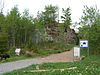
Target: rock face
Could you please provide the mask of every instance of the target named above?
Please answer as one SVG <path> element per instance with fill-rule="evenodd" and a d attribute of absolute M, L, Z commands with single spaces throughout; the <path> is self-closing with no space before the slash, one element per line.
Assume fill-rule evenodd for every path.
<path fill-rule="evenodd" d="M 56 41 L 56 40 L 59 35 L 58 24 L 56 23 L 52 24 L 49 24 L 45 26 L 46 31 L 49 36 L 53 38 L 52 39 Z"/>
<path fill-rule="evenodd" d="M 47 34 L 49 38 L 50 35 L 50 38 L 54 39 L 52 40 L 56 42 L 59 37 L 60 37 L 59 24 L 55 22 L 56 23 L 46 24 L 45 27 L 45 31 Z M 64 35 L 63 39 L 64 39 L 66 43 L 70 44 L 71 43 L 75 43 L 76 41 L 76 37 L 77 39 L 76 35 L 75 30 L 68 27 L 64 32 L 63 37 Z"/>
<path fill-rule="evenodd" d="M 76 34 L 75 33 L 74 29 L 67 28 L 67 32 L 65 34 L 65 38 L 67 43 L 75 43 Z"/>

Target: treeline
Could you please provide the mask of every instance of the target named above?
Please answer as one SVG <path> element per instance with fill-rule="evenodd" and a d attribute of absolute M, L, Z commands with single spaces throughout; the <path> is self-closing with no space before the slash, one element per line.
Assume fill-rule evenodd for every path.
<path fill-rule="evenodd" d="M 89 47 L 91 51 L 89 51 L 93 54 L 99 54 L 100 52 L 100 32 L 100 14 L 97 8 L 95 7 L 89 7 L 85 6 L 83 11 L 83 15 L 80 20 L 81 21 L 74 26 L 80 25 L 81 26 L 79 29 L 79 33 L 75 33 L 75 31 L 74 29 L 70 29 L 70 27 L 72 24 L 71 15 L 71 11 L 70 7 L 66 8 L 67 9 L 62 9 L 62 14 L 61 19 L 62 17 L 62 23 L 59 23 L 59 11 L 57 6 L 47 5 L 49 6 L 45 6 L 44 11 L 40 11 L 37 13 L 37 17 L 34 18 L 34 17 L 30 15 L 28 10 L 26 8 L 23 13 L 24 14 L 21 14 L 16 5 L 15 7 L 11 9 L 11 11 L 6 14 L 8 15 L 4 15 L 1 11 L 0 16 L 0 51 L 1 53 L 9 51 L 10 49 L 14 47 L 27 48 L 27 50 L 31 51 L 32 50 L 35 52 L 40 49 L 40 47 L 44 49 L 46 48 L 47 49 L 52 48 L 56 45 L 59 45 L 55 48 L 53 49 L 57 49 L 60 47 L 61 47 L 60 49 L 62 49 L 68 45 L 72 44 L 77 45 L 79 45 L 79 39 L 84 40 L 89 40 Z M 95 45 L 96 44 L 98 45 Z"/>
<path fill-rule="evenodd" d="M 16 5 L 14 8 L 12 8 L 10 12 L 8 12 L 6 16 L 1 12 L 0 15 L 0 51 L 1 53 L 6 52 L 13 47 L 15 47 L 26 48 L 30 50 L 34 48 L 35 47 L 37 47 L 36 44 L 44 46 L 47 45 L 51 45 L 51 43 L 66 43 L 66 37 L 65 39 L 66 35 L 65 33 L 64 35 L 64 31 L 66 34 L 68 28 L 70 32 L 71 31 L 70 27 L 71 23 L 71 15 L 70 10 L 71 10 L 70 8 L 64 9 L 63 8 L 63 13 L 62 17 L 64 22 L 64 25 L 63 23 L 59 23 L 59 18 L 58 20 L 59 15 L 58 8 L 57 6 L 47 5 L 49 6 L 45 6 L 44 10 L 46 11 L 40 11 L 37 13 L 37 17 L 33 18 L 34 17 L 30 15 L 28 10 L 26 8 L 23 13 L 24 14 L 20 14 L 19 10 L 18 9 Z M 71 37 L 70 33 L 69 35 L 69 39 Z M 72 39 L 72 42 L 71 43 L 75 42 Z M 73 37 L 71 38 L 73 39 Z"/>
<path fill-rule="evenodd" d="M 0 46 L 3 46 L 1 47 L 0 48 L 1 50 L 2 48 L 1 52 L 4 52 L 6 49 L 6 51 L 10 48 L 15 46 L 16 47 L 20 47 L 20 46 L 25 44 L 28 43 L 30 43 L 28 42 L 32 40 L 30 40 L 33 35 L 34 27 L 33 22 L 31 18 L 31 15 L 30 17 L 27 10 L 26 9 L 21 17 L 21 14 L 19 12 L 17 7 L 15 7 L 9 12 L 8 13 L 5 17 L 2 12 L 0 15 Z"/>

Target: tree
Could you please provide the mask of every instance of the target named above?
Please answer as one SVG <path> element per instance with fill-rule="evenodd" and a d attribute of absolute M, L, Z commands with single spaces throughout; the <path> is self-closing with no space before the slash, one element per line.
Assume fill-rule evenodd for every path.
<path fill-rule="evenodd" d="M 16 45 L 19 41 L 18 40 L 19 32 L 18 34 L 19 30 L 20 25 L 19 27 L 20 18 L 20 14 L 16 5 L 13 9 L 12 7 L 12 9 L 7 15 L 6 20 L 7 24 L 6 22 L 8 29 L 8 34 L 9 42 L 9 46 L 16 46 Z M 17 43 L 16 44 L 16 42 L 17 42 Z"/>
<path fill-rule="evenodd" d="M 67 32 L 67 29 L 70 28 L 71 22 L 71 11 L 70 7 L 66 9 L 62 9 L 63 14 L 64 15 L 60 17 L 64 20 L 61 20 L 65 22 L 64 23 L 65 32 Z"/>
<path fill-rule="evenodd" d="M 38 11 L 37 13 L 37 17 L 35 18 L 34 19 L 35 31 L 34 37 L 34 41 L 37 43 L 41 43 L 42 41 L 42 44 L 45 40 L 45 36 L 44 38 L 45 33 L 45 29 L 44 20 L 43 13 Z"/>
<path fill-rule="evenodd" d="M 70 43 L 75 43 L 75 37 L 76 39 L 75 31 L 74 30 L 70 28 L 71 24 L 71 11 L 70 7 L 66 9 L 62 9 L 63 14 L 64 15 L 60 17 L 64 20 L 62 20 L 64 23 L 64 34 L 65 38 L 64 38 L 68 45 Z"/>
<path fill-rule="evenodd" d="M 89 45 L 90 53 L 94 54 L 98 54 L 100 52 L 99 48 L 100 49 L 99 45 L 100 47 L 99 41 L 100 43 L 99 39 L 100 41 L 100 32 L 99 34 L 100 30 L 100 14 L 98 9 L 96 8 L 98 7 L 89 7 L 85 6 L 85 10 L 84 8 L 83 13 L 85 15 L 82 16 L 80 24 L 82 25 L 82 28 L 80 28 L 79 37 L 80 35 L 81 39 L 87 39 L 89 41 Z M 96 44 L 98 45 L 95 45 Z"/>
<path fill-rule="evenodd" d="M 0 0 L 0 13 L 3 13 L 4 5 L 4 1 L 2 0 Z"/>
<path fill-rule="evenodd" d="M 22 31 L 21 35 L 22 35 L 23 44 L 28 45 L 33 43 L 33 39 L 35 28 L 33 17 L 29 15 L 29 10 L 25 9 L 21 18 L 21 24 L 22 30 L 20 31 Z"/>
<path fill-rule="evenodd" d="M 48 35 L 49 36 L 52 38 L 54 38 L 52 39 L 56 41 L 58 39 L 56 38 L 59 34 L 58 33 L 58 24 L 56 20 L 58 16 L 57 11 L 58 11 L 58 7 L 57 6 L 47 5 L 49 6 L 45 6 L 45 11 L 43 12 L 44 20 L 45 28 Z"/>
<path fill-rule="evenodd" d="M 93 7 L 92 6 L 90 7 L 84 6 L 83 14 L 84 14 L 81 18 L 81 22 L 79 23 L 82 23 L 82 26 L 87 25 L 89 25 L 91 27 L 92 24 L 95 23 L 96 19 L 97 20 L 99 13 L 99 9 L 98 11 L 97 6 Z"/>
<path fill-rule="evenodd" d="M 8 36 L 7 32 L 6 23 L 5 24 L 6 20 L 5 22 L 5 17 L 1 11 L 0 16 L 0 53 L 3 53 L 8 51 Z"/>
<path fill-rule="evenodd" d="M 0 53 L 3 53 L 8 51 L 8 38 L 7 33 L 1 32 L 0 33 Z"/>
<path fill-rule="evenodd" d="M 33 20 L 32 16 L 29 15 L 29 11 L 25 9 L 25 12 L 24 10 L 22 17 L 20 14 L 16 5 L 13 9 L 12 7 L 12 9 L 7 15 L 6 19 L 8 31 L 8 33 L 9 37 L 8 35 L 9 42 L 9 46 L 12 47 L 12 46 L 17 47 L 22 47 L 20 46 L 25 45 L 31 42 L 34 42 L 32 41 L 33 37 L 34 27 Z"/>

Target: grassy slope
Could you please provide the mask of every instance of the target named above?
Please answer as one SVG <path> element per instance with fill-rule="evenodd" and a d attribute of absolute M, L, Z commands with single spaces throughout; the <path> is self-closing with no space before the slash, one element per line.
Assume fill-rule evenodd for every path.
<path fill-rule="evenodd" d="M 32 56 L 22 55 L 21 56 L 16 56 L 16 55 L 14 55 L 14 52 L 13 55 L 11 55 L 11 58 L 7 59 L 6 61 L 4 60 L 3 61 L 0 61 L 0 63 L 11 62 L 11 61 L 23 60 L 23 59 L 35 58 L 35 57 L 44 57 L 44 56 L 47 56 L 51 54 L 61 53 L 61 52 L 64 52 L 71 49 L 73 47 L 73 45 L 65 46 L 65 47 L 61 46 L 61 48 L 58 48 L 59 47 L 54 45 L 55 47 L 57 47 L 58 49 L 56 50 L 56 49 L 50 49 L 49 51 L 48 49 L 40 49 L 38 50 L 38 53 L 35 53 Z M 65 49 L 62 49 L 62 48 L 65 48 Z M 66 48 L 65 47 L 66 47 Z"/>
<path fill-rule="evenodd" d="M 29 72 L 35 70 L 36 70 L 36 66 L 38 65 L 33 65 L 29 67 L 23 69 L 17 70 L 9 73 L 3 74 L 6 75 L 100 75 L 100 61 L 99 56 L 92 56 L 90 57 L 85 59 L 85 60 L 78 62 L 64 63 L 52 63 L 40 64 L 39 67 L 41 69 L 47 69 L 45 70 L 49 69 L 51 71 L 45 72 Z M 65 69 L 65 70 L 61 72 L 60 70 L 54 71 L 52 70 L 55 69 Z M 73 70 L 74 69 L 67 69 L 65 68 L 70 68 L 71 67 L 77 67 L 77 68 Z"/>

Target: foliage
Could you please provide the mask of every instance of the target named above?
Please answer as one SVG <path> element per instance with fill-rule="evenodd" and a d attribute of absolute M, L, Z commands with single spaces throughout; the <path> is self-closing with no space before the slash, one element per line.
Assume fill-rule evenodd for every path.
<path fill-rule="evenodd" d="M 54 22 L 57 17 L 57 13 L 56 12 L 58 11 L 58 7 L 57 6 L 47 5 L 49 6 L 45 6 L 45 12 L 43 12 L 44 16 L 44 21 L 49 23 L 52 22 L 50 23 Z"/>
<path fill-rule="evenodd" d="M 0 53 L 8 52 L 8 47 L 7 43 L 8 39 L 7 41 L 7 36 L 6 35 L 8 34 L 0 32 L 0 36 L 1 34 L 0 39 Z"/>
<path fill-rule="evenodd" d="M 72 43 L 76 44 L 74 43 L 78 44 L 77 41 L 78 43 L 78 38 L 76 32 L 75 34 L 75 30 L 70 28 L 72 24 L 71 23 L 71 10 L 69 6 L 67 9 L 62 9 L 63 14 L 64 15 L 60 17 L 64 20 L 62 20 L 64 23 L 63 22 L 64 26 L 64 31 L 63 29 L 64 34 L 62 34 L 66 37 L 64 38 L 67 43 L 68 44 Z"/>
<path fill-rule="evenodd" d="M 0 14 L 0 53 L 3 53 L 8 51 L 8 43 L 7 45 L 8 41 L 8 36 L 5 26 L 5 18 L 3 14 L 1 12 Z"/>
<path fill-rule="evenodd" d="M 43 13 L 44 24 L 45 26 L 45 30 L 47 34 L 47 37 L 51 37 L 52 38 L 51 41 L 55 41 L 53 42 L 57 41 L 57 38 L 59 34 L 58 31 L 58 24 L 56 20 L 58 17 L 58 13 L 57 15 L 58 9 L 58 7 L 57 6 L 47 5 L 49 6 L 45 6 L 45 11 L 41 13 Z"/>
<path fill-rule="evenodd" d="M 60 25 L 57 21 L 58 15 L 59 17 L 58 12 L 58 8 L 57 6 L 49 5 L 47 6 L 45 6 L 44 11 L 38 12 L 37 11 L 37 15 L 34 19 L 33 16 L 30 16 L 29 11 L 28 9 L 25 9 L 23 13 L 24 14 L 20 14 L 20 13 L 17 6 L 13 7 L 7 14 L 7 15 L 4 16 L 2 12 L 0 15 L 0 45 L 1 49 L 0 47 L 0 52 L 7 52 L 7 50 L 9 54 L 13 55 L 14 53 L 15 48 L 18 47 L 19 47 L 24 50 L 24 52 L 30 51 L 31 52 L 34 54 L 34 53 L 45 54 L 45 50 L 48 56 L 49 53 L 56 53 L 60 52 L 65 51 L 66 48 L 67 50 L 68 45 L 66 45 L 64 40 L 62 40 L 66 37 L 62 36 L 63 34 L 63 32 L 62 31 L 58 32 L 60 31 L 58 30 L 62 30 L 60 26 L 59 28 L 58 25 Z M 67 9 L 68 13 L 68 14 L 67 18 L 65 15 L 66 19 L 66 23 L 67 25 L 67 20 L 68 16 L 70 19 L 70 9 Z M 44 53 L 41 53 L 41 51 L 44 51 Z M 60 36 L 58 35 L 61 34 Z M 51 48 L 51 52 L 50 50 Z M 56 51 L 53 51 L 54 50 Z"/>
<path fill-rule="evenodd" d="M 91 7 L 90 8 L 86 6 L 84 10 L 83 9 L 84 16 L 82 16 L 80 24 L 82 27 L 81 29 L 80 27 L 80 30 L 79 35 L 80 39 L 84 39 L 89 40 L 89 44 L 90 54 L 92 53 L 93 54 L 100 54 L 100 49 L 99 44 L 100 46 L 99 41 L 100 43 L 99 39 L 100 41 L 100 32 L 99 34 L 100 30 L 100 14 L 97 8 Z M 95 45 L 96 44 L 98 45 Z"/>
<path fill-rule="evenodd" d="M 9 38 L 8 36 L 9 40 L 9 45 L 10 47 L 14 46 L 21 47 L 21 45 L 28 43 L 30 42 L 28 41 L 31 41 L 33 35 L 34 27 L 34 26 L 31 19 L 30 18 L 29 14 L 28 16 L 28 11 L 24 11 L 24 13 L 22 17 L 19 12 L 17 7 L 14 7 L 8 14 L 6 20 L 7 18 L 6 22 L 7 20 L 8 32 Z"/>
<path fill-rule="evenodd" d="M 64 26 L 67 31 L 67 28 L 69 28 L 71 24 L 71 11 L 70 7 L 66 9 L 62 9 L 63 14 L 64 15 L 60 17 L 62 18 L 64 22 Z"/>

